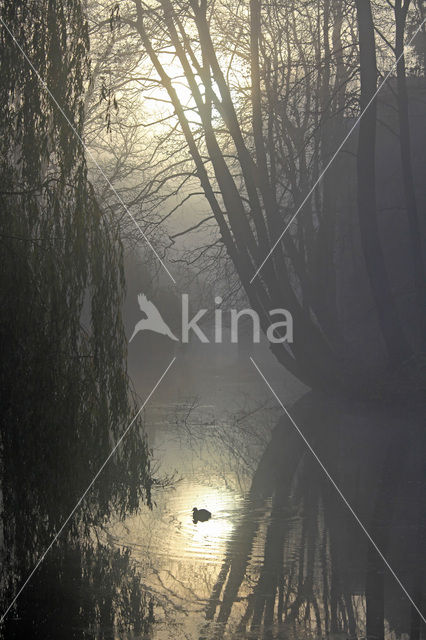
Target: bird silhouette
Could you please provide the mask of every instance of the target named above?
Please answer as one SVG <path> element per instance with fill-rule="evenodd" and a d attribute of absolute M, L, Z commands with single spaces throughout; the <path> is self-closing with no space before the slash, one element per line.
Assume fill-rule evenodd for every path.
<path fill-rule="evenodd" d="M 130 343 L 137 333 L 143 330 L 150 330 L 163 335 L 167 336 L 174 341 L 178 341 L 178 339 L 171 331 L 162 318 L 159 312 L 153 303 L 147 299 L 147 297 L 143 294 L 138 294 L 138 301 L 141 311 L 148 317 L 139 321 L 135 326 L 134 331 L 129 341 Z"/>
<path fill-rule="evenodd" d="M 212 514 L 211 513 L 211 512 L 205 509 L 197 509 L 195 506 L 193 509 L 193 521 L 195 525 L 199 522 L 204 522 L 210 519 Z"/>

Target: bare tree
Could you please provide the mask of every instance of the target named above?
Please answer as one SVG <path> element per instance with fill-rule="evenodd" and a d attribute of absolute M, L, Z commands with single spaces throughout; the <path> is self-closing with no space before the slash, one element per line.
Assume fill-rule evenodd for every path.
<path fill-rule="evenodd" d="M 268 328 L 268 309 L 285 305 L 293 315 L 295 330 L 293 344 L 270 345 L 278 360 L 290 371 L 310 386 L 341 392 L 364 393 L 372 382 L 347 353 L 337 283 L 338 220 L 343 206 L 341 157 L 333 158 L 352 118 L 364 110 L 359 129 L 357 162 L 358 210 L 364 259 L 386 353 L 392 365 L 406 362 L 412 351 L 403 330 L 386 265 L 377 216 L 375 166 L 377 64 L 373 17 L 369 3 L 354 5 L 338 1 L 269 3 L 267 7 L 259 0 L 243 3 L 183 0 L 179 2 L 131 0 L 121 6 L 112 30 L 119 29 L 120 44 L 128 40 L 138 60 L 132 72 L 132 91 L 143 90 L 141 105 L 150 99 L 165 107 L 146 129 L 147 137 L 143 159 L 144 185 L 138 189 L 136 178 L 127 194 L 150 233 L 162 234 L 163 225 L 173 225 L 176 216 L 196 202 L 201 214 L 169 232 L 171 256 L 187 265 L 197 264 L 204 273 L 218 267 L 222 278 L 241 283 L 250 304 L 259 312 L 263 329 Z M 199 234 L 201 246 L 179 254 L 179 244 L 188 233 Z M 381 35 L 388 41 L 390 12 L 380 6 L 377 19 L 386 25 Z M 127 166 L 126 143 L 118 156 L 117 166 Z M 135 146 L 129 153 L 131 171 L 135 172 L 137 153 Z M 421 239 L 417 236 L 417 271 L 420 275 Z M 385 48 L 380 54 L 387 62 L 391 56 Z M 311 189 L 326 168 L 322 181 Z M 259 273 L 251 278 L 269 254 Z"/>

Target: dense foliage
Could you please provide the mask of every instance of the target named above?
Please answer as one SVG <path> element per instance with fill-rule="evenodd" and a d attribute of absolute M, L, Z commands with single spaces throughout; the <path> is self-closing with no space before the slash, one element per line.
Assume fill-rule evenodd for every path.
<path fill-rule="evenodd" d="M 120 313 L 124 284 L 121 245 L 116 225 L 98 206 L 89 183 L 83 149 L 75 133 L 46 90 L 46 84 L 78 134 L 82 135 L 84 88 L 89 81 L 90 64 L 87 25 L 81 3 L 73 0 L 3 1 L 0 6 L 2 20 L 12 32 L 43 80 L 37 77 L 5 28 L 1 27 L 0 170 L 0 291 L 1 299 L 0 322 L 2 412 L 0 425 L 2 512 L 4 567 L 16 570 L 7 574 L 4 597 L 8 599 L 62 524 L 137 411 L 129 391 L 125 362 L 126 348 Z M 91 525 L 115 514 L 122 515 L 136 509 L 142 498 L 150 502 L 151 479 L 148 446 L 138 420 L 72 519 L 64 537 L 88 532 Z"/>

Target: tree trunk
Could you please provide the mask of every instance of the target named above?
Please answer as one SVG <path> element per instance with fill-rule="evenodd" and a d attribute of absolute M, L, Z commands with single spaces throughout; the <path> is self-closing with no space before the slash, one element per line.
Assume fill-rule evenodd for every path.
<path fill-rule="evenodd" d="M 358 185 L 358 212 L 362 245 L 368 275 L 381 329 L 390 359 L 393 364 L 398 364 L 410 357 L 410 348 L 405 339 L 393 298 L 380 239 L 377 219 L 376 202 L 375 154 L 376 142 L 376 123 L 377 105 L 375 95 L 377 87 L 377 77 L 376 54 L 374 35 L 374 27 L 370 0 L 356 0 L 357 15 L 359 35 L 361 94 L 361 108 L 363 115 L 360 121 L 357 163 Z"/>
<path fill-rule="evenodd" d="M 401 480 L 404 474 L 404 466 L 408 444 L 407 434 L 398 426 L 395 434 L 390 433 L 390 443 L 384 460 L 382 476 L 379 483 L 369 531 L 373 539 L 384 556 L 387 557 L 391 534 L 391 529 L 395 507 L 396 498 Z M 384 594 L 386 565 L 383 560 L 378 554 L 375 548 L 370 544 L 368 549 L 367 562 L 366 589 L 366 635 L 377 640 L 384 640 L 384 626 L 385 604 Z"/>
<path fill-rule="evenodd" d="M 410 133 L 408 99 L 405 58 L 403 54 L 404 50 L 404 37 L 407 13 L 411 0 L 395 0 L 395 22 L 396 26 L 395 49 L 395 54 L 397 61 L 397 92 L 400 147 L 402 174 L 408 221 L 412 259 L 421 339 L 423 350 L 426 346 L 426 277 L 422 249 L 422 237 L 419 220 L 415 191 L 411 152 L 411 138 Z"/>
<path fill-rule="evenodd" d="M 338 167 L 337 159 L 328 169 L 323 178 L 322 199 L 322 214 L 318 234 L 318 253 L 317 276 L 323 299 L 327 334 L 335 345 L 343 341 L 339 329 L 337 303 L 337 289 L 335 255 L 335 248 L 337 203 Z M 325 0 L 324 5 L 323 28 L 324 56 L 319 62 L 323 69 L 320 90 L 320 118 L 321 122 L 320 135 L 321 163 L 322 167 L 327 166 L 337 146 L 336 140 L 343 137 L 340 133 L 342 117 L 333 112 L 331 78 L 330 22 L 331 11 L 330 0 Z M 340 36 L 335 34 L 335 26 L 333 26 L 333 48 Z M 341 47 L 341 42 L 336 45 Z"/>

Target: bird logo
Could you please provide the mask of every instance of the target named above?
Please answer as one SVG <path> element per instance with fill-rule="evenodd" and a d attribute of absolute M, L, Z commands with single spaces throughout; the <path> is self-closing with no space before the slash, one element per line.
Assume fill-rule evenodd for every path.
<path fill-rule="evenodd" d="M 139 306 L 141 310 L 147 317 L 139 321 L 135 326 L 134 331 L 128 343 L 130 343 L 138 332 L 145 330 L 150 330 L 166 336 L 175 341 L 179 341 L 177 337 L 172 332 L 161 316 L 161 315 L 153 303 L 143 294 L 138 294 L 138 300 Z"/>

